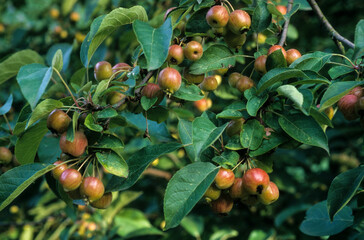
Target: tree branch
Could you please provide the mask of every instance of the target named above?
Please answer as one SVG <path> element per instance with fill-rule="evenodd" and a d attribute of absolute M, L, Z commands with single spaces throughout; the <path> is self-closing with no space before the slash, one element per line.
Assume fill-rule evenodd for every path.
<path fill-rule="evenodd" d="M 166 179 L 167 181 L 171 179 L 172 175 L 171 173 L 161 170 L 153 168 L 148 168 L 142 173 L 145 175 L 150 175 L 152 176 Z"/>
<path fill-rule="evenodd" d="M 285 23 L 284 26 L 280 40 L 278 45 L 283 46 L 285 43 L 287 35 L 289 23 L 290 22 L 290 18 L 288 18 Z M 287 13 L 288 13 L 292 10 L 293 2 L 295 0 L 289 0 L 287 7 Z"/>
<path fill-rule="evenodd" d="M 320 19 L 324 25 L 328 32 L 332 34 L 332 37 L 335 41 L 335 39 L 341 42 L 347 46 L 351 48 L 354 48 L 355 46 L 352 42 L 340 35 L 329 22 L 322 12 L 320 8 L 315 0 L 308 0 L 308 2 L 312 8 L 313 10 Z"/>

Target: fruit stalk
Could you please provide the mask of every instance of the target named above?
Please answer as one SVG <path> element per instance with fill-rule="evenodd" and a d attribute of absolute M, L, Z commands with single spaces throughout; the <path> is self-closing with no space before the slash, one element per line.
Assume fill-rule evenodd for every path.
<path fill-rule="evenodd" d="M 80 108 L 76 99 L 74 96 L 66 83 L 59 72 L 56 68 L 53 68 L 53 69 L 57 74 L 62 82 L 66 88 L 67 90 L 70 94 L 75 104 L 78 108 Z"/>

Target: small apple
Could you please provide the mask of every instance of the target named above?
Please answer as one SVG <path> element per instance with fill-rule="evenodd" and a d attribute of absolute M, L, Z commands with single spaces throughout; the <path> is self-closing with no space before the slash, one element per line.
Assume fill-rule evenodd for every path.
<path fill-rule="evenodd" d="M 279 197 L 279 190 L 275 183 L 271 182 L 269 182 L 268 188 L 261 192 L 263 193 L 258 196 L 259 201 L 265 205 L 268 205 L 276 201 Z"/>
<path fill-rule="evenodd" d="M 265 171 L 259 168 L 254 168 L 246 171 L 243 177 L 242 176 L 243 182 L 243 186 L 249 194 L 261 194 L 268 186 L 270 181 L 269 176 Z"/>
<path fill-rule="evenodd" d="M 88 141 L 84 133 L 80 131 L 76 131 L 75 134 L 73 142 L 71 142 L 66 139 L 67 133 L 68 132 L 63 133 L 60 139 L 60 147 L 62 151 L 63 152 L 71 155 L 75 157 L 79 157 L 80 156 L 84 153 L 86 148 L 88 145 Z"/>
<path fill-rule="evenodd" d="M 172 94 L 176 92 L 180 87 L 182 82 L 180 73 L 175 69 L 174 68 L 166 67 L 159 73 L 158 79 L 158 83 L 161 89 L 165 90 L 168 93 Z"/>
<path fill-rule="evenodd" d="M 209 25 L 213 28 L 221 28 L 226 26 L 229 20 L 229 14 L 226 8 L 220 5 L 216 5 L 209 9 L 209 10 L 206 15 L 206 20 Z"/>
<path fill-rule="evenodd" d="M 203 48 L 201 44 L 199 42 L 195 41 L 191 41 L 187 43 L 187 44 L 184 48 L 184 54 L 187 59 L 192 61 L 196 61 L 198 60 L 202 57 L 203 53 Z"/>
<path fill-rule="evenodd" d="M 54 132 L 61 134 L 67 131 L 69 125 L 71 121 L 71 118 L 63 111 L 59 109 L 54 109 L 48 116 L 47 121 L 47 125 L 48 129 Z"/>
<path fill-rule="evenodd" d="M 77 189 L 80 185 L 82 181 L 82 176 L 80 172 L 75 169 L 69 168 L 62 172 L 62 173 L 60 176 L 59 180 L 65 191 L 72 191 Z"/>
<path fill-rule="evenodd" d="M 90 202 L 95 201 L 99 199 L 103 196 L 104 192 L 104 186 L 101 180 L 95 177 L 90 177 L 92 176 L 88 177 L 85 177 L 82 182 L 80 186 L 80 191 L 81 195 L 85 195 L 89 200 Z"/>
<path fill-rule="evenodd" d="M 215 184 L 217 188 L 222 189 L 226 189 L 232 186 L 234 182 L 235 178 L 234 172 L 232 170 L 223 168 L 220 168 L 215 178 Z"/>
<path fill-rule="evenodd" d="M 111 204 L 112 200 L 112 194 L 113 193 L 110 192 L 106 193 L 99 199 L 90 203 L 91 206 L 95 208 L 101 209 L 105 209 Z"/>

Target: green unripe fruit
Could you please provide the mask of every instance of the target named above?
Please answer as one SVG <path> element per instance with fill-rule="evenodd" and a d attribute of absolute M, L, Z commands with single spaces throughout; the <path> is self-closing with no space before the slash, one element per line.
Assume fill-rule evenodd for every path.
<path fill-rule="evenodd" d="M 218 83 L 215 77 L 213 76 L 209 76 L 207 77 L 206 77 L 200 85 L 200 89 L 204 91 L 213 91 L 217 89 L 218 85 Z"/>
<path fill-rule="evenodd" d="M 212 184 L 206 191 L 204 195 L 204 197 L 205 197 L 207 201 L 212 201 L 216 200 L 220 197 L 221 193 L 221 190 L 216 187 L 216 186 Z"/>
<path fill-rule="evenodd" d="M 106 61 L 101 61 L 96 64 L 94 68 L 94 76 L 97 81 L 102 81 L 100 80 L 108 79 L 112 76 L 113 72 L 112 67 L 110 63 Z"/>
<path fill-rule="evenodd" d="M 232 32 L 229 30 L 227 30 L 225 35 L 224 36 L 224 40 L 228 46 L 232 48 L 239 49 L 243 46 L 246 41 L 246 33 L 242 34 L 236 34 Z"/>
<path fill-rule="evenodd" d="M 242 76 L 237 82 L 236 84 L 236 88 L 241 92 L 243 93 L 246 90 L 251 88 L 255 85 L 253 80 L 250 78 L 246 76 Z"/>
<path fill-rule="evenodd" d="M 229 137 L 231 137 L 236 135 L 240 135 L 240 133 L 242 130 L 243 125 L 245 121 L 244 117 L 239 119 L 237 119 L 231 120 L 226 128 L 226 132 Z"/>
<path fill-rule="evenodd" d="M 198 75 L 191 74 L 189 73 L 187 68 L 185 68 L 183 72 L 183 75 L 186 80 L 190 83 L 196 84 L 200 84 L 202 81 L 203 83 L 204 77 L 205 79 L 204 74 Z"/>
<path fill-rule="evenodd" d="M 7 164 L 11 162 L 13 157 L 13 155 L 9 149 L 5 147 L 0 147 L 0 164 Z"/>
<path fill-rule="evenodd" d="M 48 129 L 54 132 L 61 134 L 67 131 L 69 125 L 71 121 L 71 118 L 63 111 L 59 109 L 54 109 L 49 115 L 47 119 L 47 125 Z"/>
<path fill-rule="evenodd" d="M 105 209 L 111 204 L 112 200 L 112 194 L 113 193 L 110 192 L 106 193 L 99 199 L 90 203 L 91 206 L 95 208 L 101 209 Z"/>
<path fill-rule="evenodd" d="M 237 72 L 234 72 L 230 74 L 228 78 L 228 82 L 230 86 L 235 88 L 236 86 L 236 84 L 238 81 L 243 75 L 241 75 L 241 74 Z"/>

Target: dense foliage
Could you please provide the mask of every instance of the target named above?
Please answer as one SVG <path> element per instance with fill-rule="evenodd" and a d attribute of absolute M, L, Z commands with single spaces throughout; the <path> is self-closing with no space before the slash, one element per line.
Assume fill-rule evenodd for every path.
<path fill-rule="evenodd" d="M 1 239 L 195 239 L 333 239 L 361 239 L 364 235 L 363 188 L 364 169 L 360 160 L 363 156 L 364 98 L 364 17 L 360 1 L 327 3 L 310 0 L 269 1 L 257 0 L 230 1 L 224 0 L 138 1 L 74 1 L 28 0 L 18 2 L 8 1 L 0 7 L 0 103 L 0 217 Z"/>

